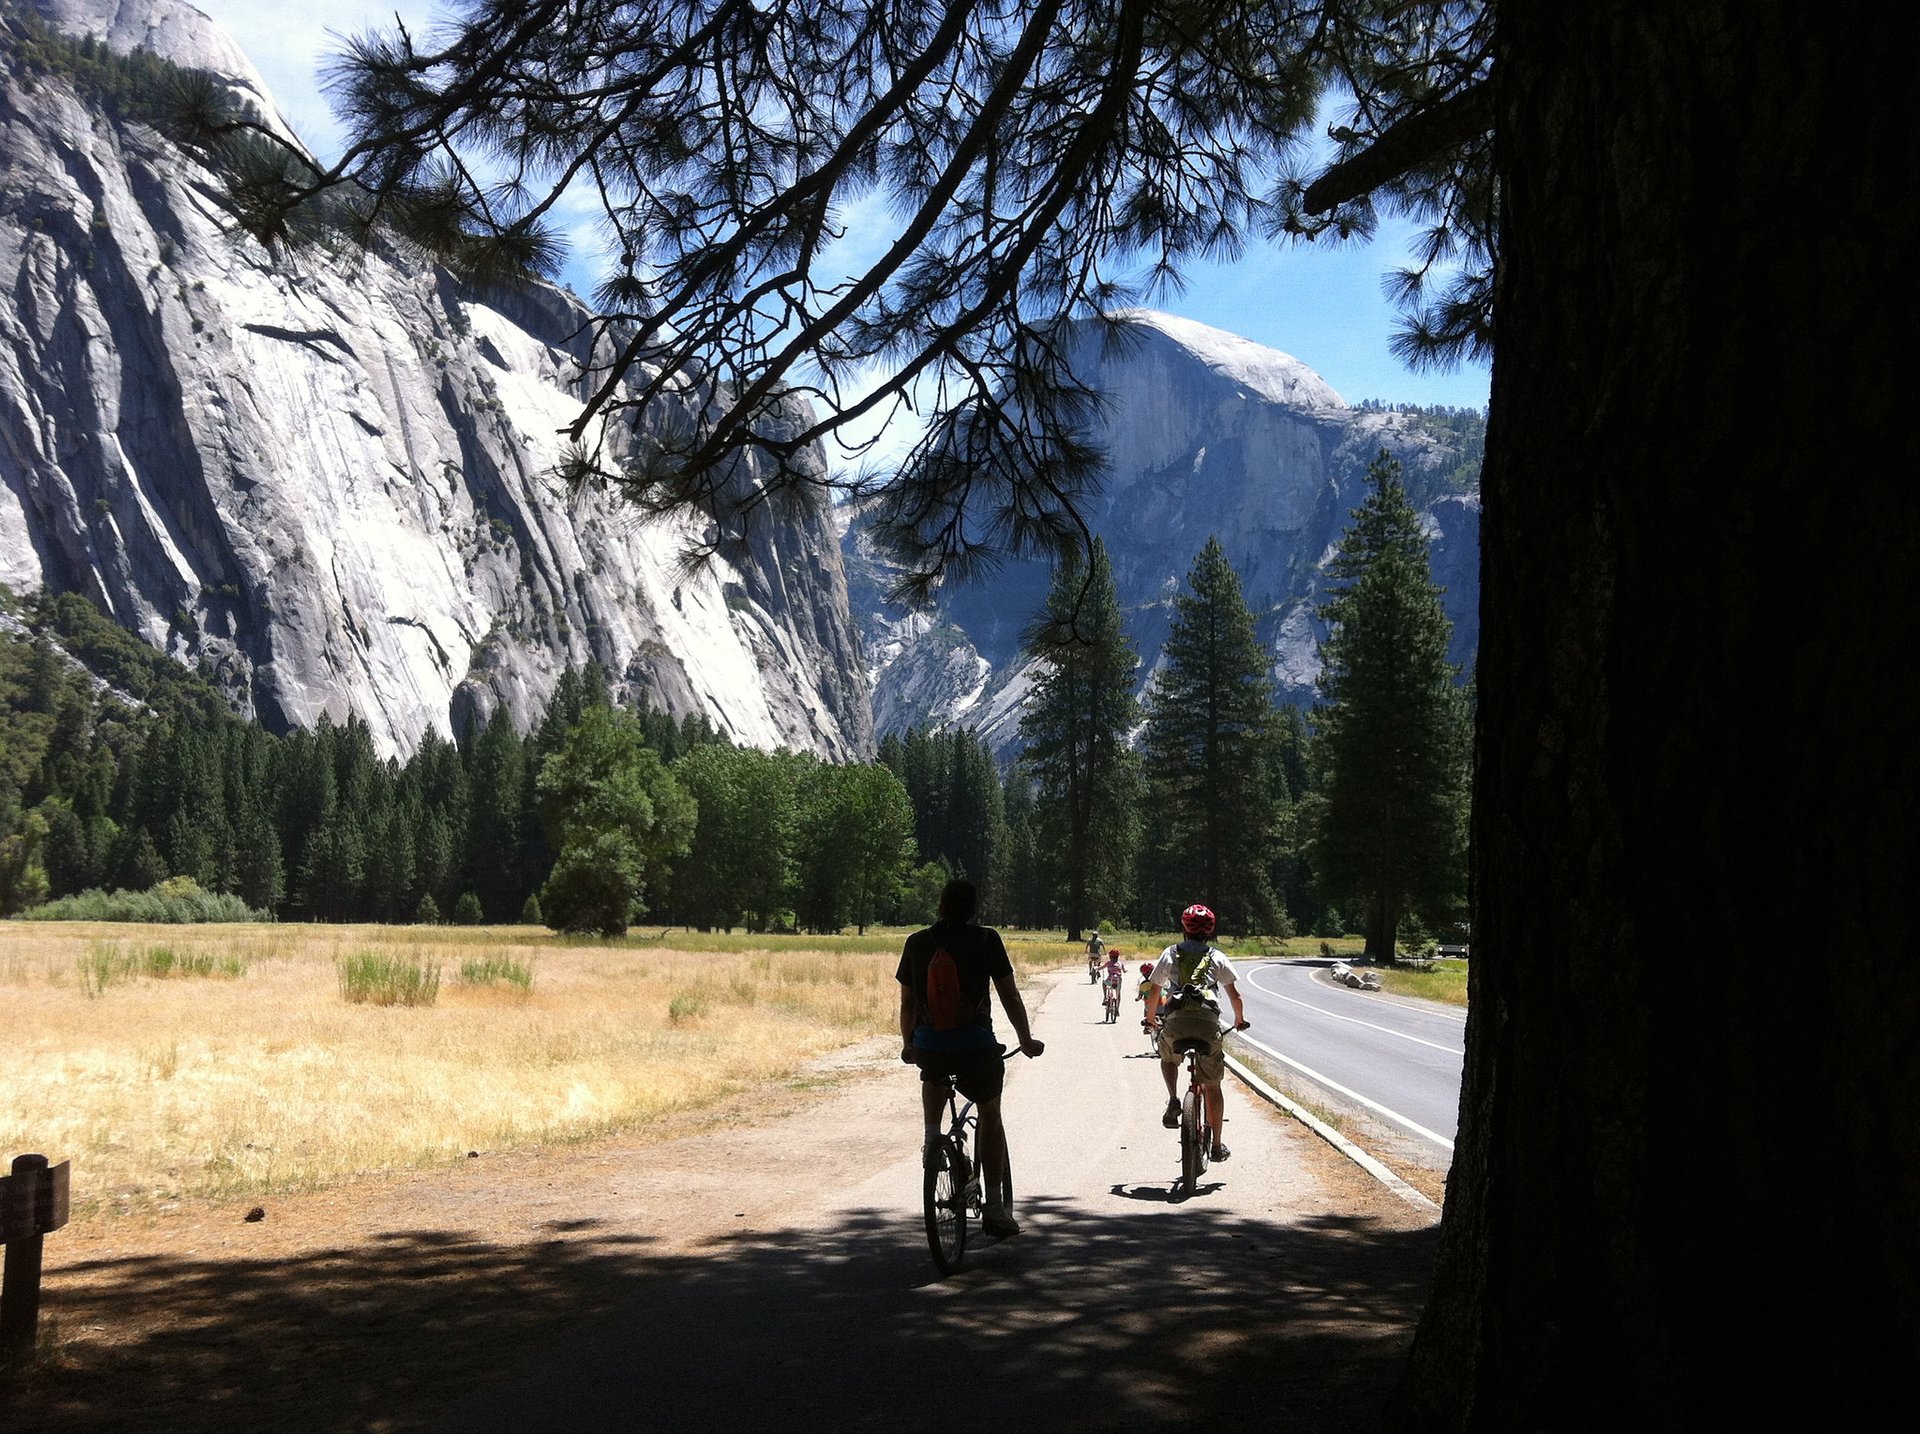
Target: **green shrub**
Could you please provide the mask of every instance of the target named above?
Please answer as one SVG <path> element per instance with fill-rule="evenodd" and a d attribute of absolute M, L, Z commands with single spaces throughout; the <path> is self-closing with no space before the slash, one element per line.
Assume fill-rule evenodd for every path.
<path fill-rule="evenodd" d="M 271 921 L 271 913 L 250 908 L 237 894 L 207 892 L 189 877 L 171 877 L 142 892 L 93 888 L 34 907 L 21 914 L 22 919 L 38 921 L 81 921 L 179 924 Z"/>
<path fill-rule="evenodd" d="M 247 966 L 244 958 L 235 955 L 217 956 L 211 952 L 196 950 L 175 951 L 172 947 L 150 947 L 137 962 L 138 973 L 157 979 L 182 978 L 212 978 L 237 979 L 246 973 Z"/>
<path fill-rule="evenodd" d="M 703 998 L 687 993 L 683 993 L 672 996 L 669 1007 L 669 1020 L 675 1024 L 695 1019 L 704 1014 L 707 1008 L 707 1003 Z"/>
<path fill-rule="evenodd" d="M 544 924 L 544 917 L 537 893 L 530 893 L 520 913 L 519 925 L 538 926 Z"/>
<path fill-rule="evenodd" d="M 490 955 L 482 958 L 463 961 L 458 979 L 461 985 L 476 986 L 501 984 L 517 986 L 524 992 L 530 992 L 533 979 L 532 967 L 504 955 Z"/>
<path fill-rule="evenodd" d="M 440 966 L 415 956 L 375 950 L 363 950 L 350 955 L 337 962 L 342 997 L 349 1003 L 364 1004 L 417 1006 L 432 1005 L 436 1001 L 440 982 Z"/>
<path fill-rule="evenodd" d="M 442 918 L 439 908 L 430 892 L 423 895 L 416 909 L 414 919 L 417 924 L 434 925 L 441 924 Z"/>
<path fill-rule="evenodd" d="M 82 991 L 89 997 L 98 997 L 107 987 L 124 981 L 132 977 L 134 966 L 133 958 L 117 946 L 104 943 L 93 943 L 75 964 Z"/>
<path fill-rule="evenodd" d="M 469 891 L 462 894 L 456 902 L 452 919 L 455 925 L 480 925 L 483 918 L 482 908 L 475 894 Z"/>

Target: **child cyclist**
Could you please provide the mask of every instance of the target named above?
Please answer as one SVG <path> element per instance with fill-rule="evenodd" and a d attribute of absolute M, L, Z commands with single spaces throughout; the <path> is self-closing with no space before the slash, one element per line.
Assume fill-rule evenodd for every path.
<path fill-rule="evenodd" d="M 1158 1021 L 1162 1070 L 1169 1098 L 1162 1122 L 1169 1129 L 1178 1127 L 1180 1116 L 1177 1082 L 1180 1061 L 1179 1042 L 1190 1038 L 1204 1043 L 1197 1076 L 1215 1138 L 1210 1158 L 1216 1162 L 1228 1159 L 1231 1152 L 1219 1138 L 1225 1123 L 1222 1083 L 1225 1067 L 1217 996 L 1223 991 L 1230 1002 L 1236 1030 L 1248 1029 L 1242 997 L 1237 988 L 1237 973 L 1230 960 L 1209 941 L 1217 926 L 1214 912 L 1198 902 L 1181 913 L 1183 940 L 1164 949 L 1151 974 L 1156 991 L 1148 1002 L 1149 1018 Z"/>
<path fill-rule="evenodd" d="M 1154 1026 L 1149 1014 L 1152 1008 L 1150 998 L 1155 989 L 1151 977 L 1154 967 L 1153 962 L 1143 962 L 1139 967 L 1140 979 L 1136 991 L 1136 1000 L 1143 1003 L 1143 1013 L 1141 1023 L 1143 1030 L 1151 1031 Z"/>
<path fill-rule="evenodd" d="M 1103 1010 L 1111 1009 L 1117 1019 L 1124 971 L 1119 958 L 1121 954 L 1119 948 L 1109 948 L 1104 954 L 1104 959 L 1099 972 L 1099 988 L 1102 996 Z"/>

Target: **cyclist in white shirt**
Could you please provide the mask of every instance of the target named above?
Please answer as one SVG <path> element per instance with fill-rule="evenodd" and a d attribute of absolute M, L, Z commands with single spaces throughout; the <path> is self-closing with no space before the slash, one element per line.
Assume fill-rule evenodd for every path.
<path fill-rule="evenodd" d="M 1208 941 L 1217 926 L 1213 911 L 1197 903 L 1182 912 L 1181 923 L 1186 938 L 1162 951 L 1150 978 L 1153 988 L 1147 999 L 1147 1020 L 1158 1024 L 1162 1072 L 1170 1098 L 1162 1122 L 1169 1129 L 1179 1126 L 1180 1108 L 1177 1087 L 1181 1056 L 1179 1042 L 1195 1038 L 1208 1043 L 1199 1058 L 1198 1077 L 1216 1142 L 1209 1157 L 1216 1161 L 1228 1159 L 1231 1152 L 1221 1139 L 1225 1121 L 1222 1083 L 1225 1071 L 1224 1037 L 1219 1022 L 1218 992 L 1223 988 L 1231 1005 L 1236 1031 L 1248 1028 L 1241 996 L 1237 989 L 1237 973 L 1230 960 Z"/>

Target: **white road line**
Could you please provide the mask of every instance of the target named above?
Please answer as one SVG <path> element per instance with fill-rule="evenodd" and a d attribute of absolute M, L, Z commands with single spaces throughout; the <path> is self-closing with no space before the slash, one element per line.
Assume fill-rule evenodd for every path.
<path fill-rule="evenodd" d="M 1461 1054 L 1458 1047 L 1433 1042 L 1381 1025 L 1331 1011 L 1323 1007 L 1288 996 L 1261 985 L 1254 979 L 1256 973 L 1249 973 L 1248 980 L 1258 990 L 1272 998 L 1294 1004 L 1329 1018 L 1352 1023 L 1451 1054 Z M 1266 971 L 1273 968 L 1259 968 Z"/>
<path fill-rule="evenodd" d="M 1353 1100 L 1386 1119 L 1419 1136 L 1436 1143 L 1451 1152 L 1455 1147 L 1453 1141 L 1360 1094 L 1249 1036 L 1244 1032 L 1237 1032 L 1238 1038 L 1330 1090 Z"/>

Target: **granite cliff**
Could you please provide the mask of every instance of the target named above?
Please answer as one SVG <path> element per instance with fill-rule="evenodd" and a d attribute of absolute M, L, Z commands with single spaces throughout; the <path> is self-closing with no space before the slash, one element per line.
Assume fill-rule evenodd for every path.
<path fill-rule="evenodd" d="M 557 287 L 472 292 L 403 249 L 270 251 L 231 229 L 214 175 L 150 126 L 113 109 L 84 73 L 31 62 L 22 27 L 0 20 L 0 402 L 0 583 L 81 592 L 142 638 L 208 673 L 244 711 L 279 729 L 358 714 L 384 752 L 408 752 L 430 726 L 445 733 L 504 704 L 520 724 L 534 720 L 563 667 L 598 658 L 621 691 L 681 715 L 703 713 L 734 740 L 850 758 L 872 748 L 868 677 L 848 605 L 837 528 L 824 502 L 787 504 L 745 561 L 680 572 L 685 523 L 643 520 L 610 495 L 568 492 L 551 474 L 561 427 L 579 411 L 585 309 Z M 140 49 L 183 67 L 212 71 L 274 124 L 272 99 L 246 59 L 204 15 L 178 0 L 32 0 L 31 13 L 120 56 Z"/>
<path fill-rule="evenodd" d="M 1189 320 L 1142 310 L 1127 342 L 1112 348 L 1083 333 L 1075 370 L 1109 397 L 1095 441 L 1108 453 L 1109 474 L 1089 523 L 1106 540 L 1129 630 L 1143 657 L 1143 690 L 1168 630 L 1171 595 L 1210 536 L 1218 536 L 1239 573 L 1284 702 L 1312 702 L 1324 629 L 1313 610 L 1324 597 L 1324 567 L 1364 493 L 1366 467 L 1383 448 L 1395 456 L 1429 530 L 1431 568 L 1454 626 L 1453 661 L 1470 668 L 1478 634 L 1479 416 L 1350 405 L 1306 365 L 1285 354 Z M 1031 669 L 1020 659 L 1020 635 L 1044 600 L 1049 573 L 1040 562 L 1011 562 L 988 580 L 944 589 L 930 610 L 906 611 L 884 600 L 891 575 L 865 543 L 856 517 L 845 538 L 855 602 L 870 653 L 876 727 L 883 733 L 925 723 L 976 727 L 1001 752 L 1011 751 Z"/>

